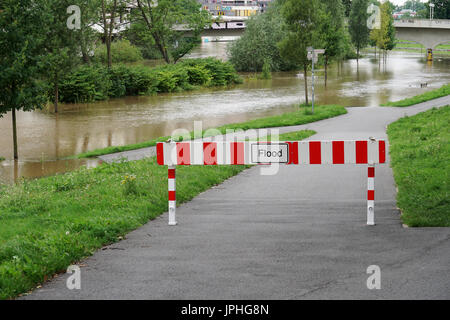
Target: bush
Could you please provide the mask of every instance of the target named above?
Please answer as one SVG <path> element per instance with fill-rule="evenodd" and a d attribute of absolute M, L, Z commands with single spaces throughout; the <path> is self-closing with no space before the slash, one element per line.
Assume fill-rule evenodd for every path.
<path fill-rule="evenodd" d="M 143 60 L 141 51 L 138 47 L 134 46 L 127 40 L 120 40 L 111 43 L 111 54 L 113 63 L 128 63 L 137 62 Z M 94 58 L 95 62 L 107 63 L 107 53 L 106 46 L 107 45 L 103 44 L 95 49 Z"/>
<path fill-rule="evenodd" d="M 175 65 L 166 65 L 153 68 L 142 66 L 129 66 L 121 64 L 114 65 L 109 69 L 104 65 L 84 66 L 79 68 L 61 80 L 60 85 L 60 101 L 68 103 L 88 102 L 118 97 L 158 93 L 173 92 L 191 89 L 195 86 L 222 86 L 242 82 L 231 64 L 212 58 L 207 59 L 199 59 L 187 60 Z"/>
<path fill-rule="evenodd" d="M 59 84 L 59 89 L 60 101 L 71 103 L 96 101 L 108 99 L 112 83 L 106 68 L 98 66 L 82 66 L 63 78 Z"/>
<path fill-rule="evenodd" d="M 190 65 L 186 66 L 187 76 L 188 74 L 189 83 L 195 85 L 208 85 L 211 81 L 212 80 L 211 73 L 203 66 L 199 65 L 195 65 L 189 66 Z"/>
<path fill-rule="evenodd" d="M 213 86 L 224 86 L 224 85 L 241 83 L 242 79 L 238 76 L 234 67 L 230 62 L 224 62 L 220 60 L 213 58 L 207 58 L 203 59 L 191 59 L 183 61 L 180 65 L 187 66 L 185 65 L 194 66 L 201 66 L 209 72 L 211 76 L 210 85 Z"/>

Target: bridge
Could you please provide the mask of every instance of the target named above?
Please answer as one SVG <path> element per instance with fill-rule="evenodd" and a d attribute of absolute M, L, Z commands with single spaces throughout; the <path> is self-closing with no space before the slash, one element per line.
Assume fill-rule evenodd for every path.
<path fill-rule="evenodd" d="M 398 39 L 406 40 L 416 42 L 423 45 L 425 48 L 433 50 L 439 45 L 445 43 L 450 42 L 450 20 L 433 20 L 412 19 L 408 20 L 396 20 L 394 23 Z M 245 30 L 246 25 L 246 21 L 240 17 L 227 17 L 227 19 L 223 19 L 219 22 L 213 23 L 211 27 L 202 32 L 202 37 L 237 37 L 242 35 Z M 179 30 L 189 31 L 180 27 Z"/>
<path fill-rule="evenodd" d="M 426 49 L 435 49 L 438 45 L 450 42 L 450 20 L 427 20 L 411 19 L 409 20 L 401 20 L 395 21 L 394 26 L 395 26 L 398 39 L 406 40 L 416 42 L 423 45 Z"/>

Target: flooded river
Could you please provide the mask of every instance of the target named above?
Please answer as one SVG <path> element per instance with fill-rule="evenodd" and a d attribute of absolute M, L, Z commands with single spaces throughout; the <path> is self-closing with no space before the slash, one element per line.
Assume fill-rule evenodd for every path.
<path fill-rule="evenodd" d="M 0 182 L 10 182 L 23 177 L 30 178 L 71 170 L 81 165 L 96 166 L 97 160 L 60 160 L 66 157 L 94 149 L 140 142 L 171 134 L 174 129 L 181 128 L 192 129 L 194 120 L 201 120 L 205 128 L 291 111 L 295 109 L 295 104 L 304 101 L 303 76 L 292 72 L 287 73 L 273 73 L 273 80 L 255 80 L 245 74 L 246 79 L 244 84 L 229 88 L 214 88 L 195 91 L 142 97 L 130 97 L 89 104 L 61 105 L 59 114 L 43 111 L 19 112 L 17 116 L 18 126 L 19 162 L 12 161 L 12 135 L 11 114 L 6 114 L 0 121 L 0 156 L 8 159 L 0 163 Z M 390 54 L 387 65 L 380 67 L 378 61 L 371 56 L 361 59 L 357 68 L 356 60 L 343 62 L 339 69 L 335 64 L 329 72 L 329 81 L 326 89 L 323 83 L 323 70 L 319 70 L 316 79 L 316 101 L 321 104 L 339 104 L 347 106 L 376 106 L 387 101 L 400 99 L 418 94 L 450 82 L 450 59 L 436 59 L 432 65 L 427 64 L 420 54 L 394 52 Z M 203 44 L 192 53 L 192 57 L 218 56 L 226 59 L 226 43 L 209 42 Z M 420 89 L 420 83 L 428 82 L 428 88 Z"/>

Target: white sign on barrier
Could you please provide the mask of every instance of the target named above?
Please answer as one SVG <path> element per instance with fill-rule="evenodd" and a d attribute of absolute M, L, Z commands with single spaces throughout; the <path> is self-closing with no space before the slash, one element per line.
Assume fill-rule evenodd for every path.
<path fill-rule="evenodd" d="M 260 164 L 283 163 L 289 163 L 289 145 L 285 143 L 270 143 L 266 142 L 264 143 L 257 143 L 251 144 L 251 158 L 253 163 Z"/>

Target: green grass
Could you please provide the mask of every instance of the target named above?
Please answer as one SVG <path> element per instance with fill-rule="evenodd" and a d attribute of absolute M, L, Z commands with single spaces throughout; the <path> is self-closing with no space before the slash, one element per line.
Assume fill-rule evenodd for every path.
<path fill-rule="evenodd" d="M 167 167 L 157 165 L 154 157 L 140 161 L 105 164 L 93 169 L 82 168 L 70 173 L 33 180 L 24 180 L 15 185 L 0 185 L 0 299 L 12 298 L 31 289 L 50 278 L 56 273 L 64 272 L 68 266 L 90 255 L 103 246 L 120 240 L 126 234 L 167 211 L 168 200 L 167 193 Z M 177 171 L 177 203 L 180 204 L 190 200 L 200 193 L 249 167 L 250 166 L 178 166 Z M 303 131 L 279 135 L 282 140 L 296 140 L 311 136 L 315 131 Z"/>
<path fill-rule="evenodd" d="M 420 95 L 394 102 L 389 102 L 385 104 L 381 105 L 384 106 L 401 107 L 405 107 L 413 105 L 434 99 L 445 96 L 450 95 L 450 84 L 446 84 L 441 87 L 441 88 L 430 91 Z"/>
<path fill-rule="evenodd" d="M 450 116 L 450 105 L 439 109 L 433 109 L 412 117 L 405 117 L 388 126 L 388 133 L 390 145 L 391 164 L 393 168 L 395 181 L 398 187 L 397 204 L 402 211 L 402 219 L 405 224 L 411 227 L 450 227 L 450 160 L 450 132 L 448 127 Z"/>
<path fill-rule="evenodd" d="M 299 125 L 305 124 L 333 117 L 347 113 L 347 110 L 343 106 L 333 105 L 328 105 L 324 106 L 316 106 L 314 115 L 310 113 L 310 109 L 302 107 L 299 111 L 263 118 L 252 120 L 245 122 L 226 125 L 215 129 L 224 134 L 228 130 L 236 130 L 240 129 L 244 130 L 253 129 L 268 128 Z M 71 158 L 86 158 L 100 156 L 102 155 L 126 151 L 155 146 L 159 142 L 167 141 L 170 137 L 167 136 L 140 143 L 121 146 L 114 146 L 82 153 Z M 192 139 L 195 133 L 191 132 L 191 137 Z M 204 135 L 205 137 L 209 135 Z"/>
<path fill-rule="evenodd" d="M 410 48 L 416 48 L 421 49 L 419 48 L 425 49 L 425 48 L 422 44 L 411 41 L 402 40 L 398 40 L 397 45 L 397 47 Z M 437 45 L 436 49 L 447 50 L 449 50 L 450 48 L 450 44 L 442 44 L 438 46 Z"/>
<path fill-rule="evenodd" d="M 303 131 L 287 132 L 289 133 L 280 134 L 278 138 L 279 141 L 297 141 L 305 139 L 315 134 L 316 134 L 316 132 L 312 130 L 301 130 Z M 269 135 L 269 136 L 264 137 L 260 137 L 256 140 L 261 141 L 270 141 L 273 137 Z M 255 140 L 257 139 L 253 139 L 251 140 Z"/>

